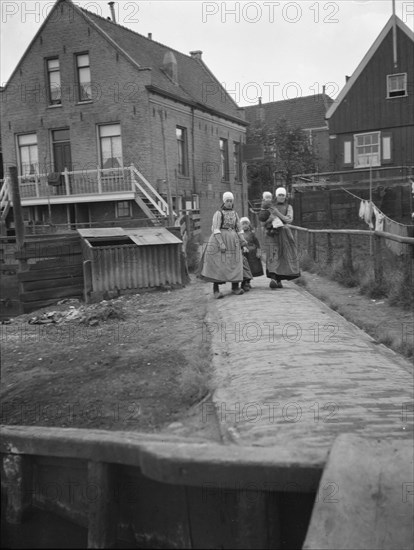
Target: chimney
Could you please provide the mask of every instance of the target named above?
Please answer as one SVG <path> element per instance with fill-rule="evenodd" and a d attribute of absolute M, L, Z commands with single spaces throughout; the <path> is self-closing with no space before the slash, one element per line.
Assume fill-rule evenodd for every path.
<path fill-rule="evenodd" d="M 193 59 L 202 60 L 202 54 L 203 52 L 199 50 L 195 51 L 190 51 L 190 54 Z"/>
<path fill-rule="evenodd" d="M 259 107 L 263 106 L 262 105 L 262 99 L 260 96 L 258 99 L 259 103 Z"/>
<path fill-rule="evenodd" d="M 322 90 L 322 94 L 325 95 L 326 91 L 326 87 L 327 86 L 323 85 Z"/>
<path fill-rule="evenodd" d="M 351 77 L 347 75 L 345 77 L 347 83 L 348 81 L 350 78 Z"/>
<path fill-rule="evenodd" d="M 148 33 L 148 39 L 151 40 L 152 40 L 152 33 Z"/>
<path fill-rule="evenodd" d="M 116 2 L 112 1 L 108 3 L 108 4 L 110 8 L 112 20 L 115 24 L 116 21 L 114 5 L 115 3 Z"/>

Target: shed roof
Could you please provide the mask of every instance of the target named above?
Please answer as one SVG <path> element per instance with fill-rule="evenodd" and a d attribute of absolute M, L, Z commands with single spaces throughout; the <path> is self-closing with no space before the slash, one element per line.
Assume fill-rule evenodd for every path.
<path fill-rule="evenodd" d="M 183 242 L 167 229 L 163 227 L 151 227 L 129 228 L 112 227 L 110 228 L 104 228 L 82 229 L 77 230 L 81 237 L 86 239 L 93 238 L 127 237 L 128 237 L 138 246 L 176 244 L 180 244 Z"/>

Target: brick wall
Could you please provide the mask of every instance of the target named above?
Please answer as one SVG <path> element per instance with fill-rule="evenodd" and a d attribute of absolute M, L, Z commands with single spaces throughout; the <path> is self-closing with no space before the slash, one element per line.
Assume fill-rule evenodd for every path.
<path fill-rule="evenodd" d="M 167 195 L 165 181 L 167 175 L 172 196 L 178 195 L 190 201 L 192 194 L 200 195 L 203 234 L 209 235 L 212 215 L 219 204 L 224 191 L 230 190 L 236 195 L 236 205 L 241 215 L 247 211 L 247 182 L 245 176 L 242 183 L 235 183 L 233 167 L 233 142 L 245 142 L 245 130 L 243 126 L 220 117 L 192 108 L 188 105 L 147 92 L 146 86 L 151 84 L 151 71 L 138 69 L 128 60 L 90 24 L 66 4 L 57 5 L 49 22 L 35 38 L 28 53 L 23 57 L 2 96 L 2 141 L 5 166 L 17 165 L 16 136 L 23 133 L 37 133 L 40 170 L 43 174 L 53 170 L 51 134 L 52 129 L 70 128 L 72 170 L 96 169 L 99 164 L 98 124 L 120 123 L 121 127 L 124 165 L 134 164 L 161 194 Z M 92 102 L 77 103 L 75 53 L 89 53 L 94 98 Z M 59 56 L 62 91 L 62 104 L 54 107 L 48 104 L 45 59 Z M 177 173 L 177 149 L 176 126 L 187 128 L 189 177 L 179 177 Z M 230 182 L 221 182 L 219 138 L 228 139 Z M 111 214 L 114 218 L 114 208 L 106 203 L 92 206 L 93 221 L 100 214 L 106 220 Z M 163 118 L 166 147 L 165 156 L 160 112 Z"/>

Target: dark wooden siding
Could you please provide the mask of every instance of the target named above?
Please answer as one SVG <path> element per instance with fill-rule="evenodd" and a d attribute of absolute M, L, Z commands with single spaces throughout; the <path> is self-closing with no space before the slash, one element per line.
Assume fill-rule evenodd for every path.
<path fill-rule="evenodd" d="M 393 56 L 393 35 L 391 29 L 376 52 L 330 119 L 330 134 L 355 133 L 380 129 L 414 125 L 414 42 L 403 32 L 397 27 L 398 68 L 394 69 Z M 408 74 L 408 96 L 390 99 L 386 99 L 387 91 L 386 75 L 405 72 Z"/>
<path fill-rule="evenodd" d="M 414 166 L 414 123 L 410 126 L 390 127 L 381 127 L 373 130 L 380 131 L 382 136 L 383 134 L 391 135 L 392 142 L 391 149 L 391 162 L 385 163 L 381 161 L 382 166 Z M 361 131 L 356 131 L 352 133 L 348 132 L 340 134 L 336 134 L 336 138 L 330 140 L 330 148 L 331 170 L 348 170 L 354 168 L 354 135 Z M 344 141 L 351 141 L 351 164 L 344 164 Z"/>

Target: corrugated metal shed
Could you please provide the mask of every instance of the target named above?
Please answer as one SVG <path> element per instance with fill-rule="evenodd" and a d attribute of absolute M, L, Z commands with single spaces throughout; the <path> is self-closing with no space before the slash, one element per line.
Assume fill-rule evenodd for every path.
<path fill-rule="evenodd" d="M 114 291 L 119 294 L 136 291 L 140 289 L 160 287 L 166 285 L 183 285 L 182 253 L 181 249 L 182 241 L 165 228 L 137 228 L 127 229 L 116 227 L 113 228 L 78 229 L 82 242 L 84 261 L 85 299 L 102 299 L 104 293 Z"/>

